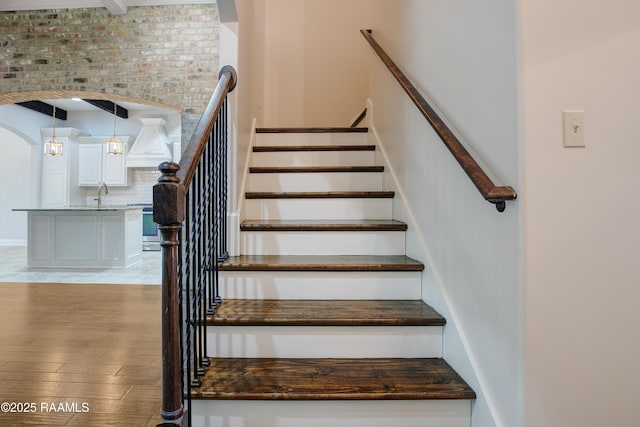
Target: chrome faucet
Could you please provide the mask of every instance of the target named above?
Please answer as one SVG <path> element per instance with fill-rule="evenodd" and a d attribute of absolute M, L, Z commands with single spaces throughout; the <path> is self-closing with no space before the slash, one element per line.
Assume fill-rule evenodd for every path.
<path fill-rule="evenodd" d="M 105 182 L 100 182 L 98 187 L 97 198 L 93 200 L 97 200 L 98 204 L 98 208 L 102 208 L 102 194 L 101 192 L 104 187 L 105 193 L 105 195 L 109 193 L 107 185 Z"/>

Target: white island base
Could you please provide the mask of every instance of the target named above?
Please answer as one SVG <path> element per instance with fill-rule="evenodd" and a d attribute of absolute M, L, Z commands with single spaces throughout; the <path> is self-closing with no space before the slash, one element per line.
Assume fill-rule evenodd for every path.
<path fill-rule="evenodd" d="M 107 208 L 71 208 L 49 209 L 18 209 L 28 211 L 28 255 L 27 266 L 32 267 L 95 268 L 126 267 L 140 261 L 142 257 L 142 210 L 138 207 L 111 207 Z"/>

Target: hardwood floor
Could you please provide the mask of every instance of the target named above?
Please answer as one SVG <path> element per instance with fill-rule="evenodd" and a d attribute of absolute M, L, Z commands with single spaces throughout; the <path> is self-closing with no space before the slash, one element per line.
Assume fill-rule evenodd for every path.
<path fill-rule="evenodd" d="M 42 425 L 53 426 L 70 425 L 95 426 L 155 426 L 161 406 L 161 353 L 160 343 L 161 287 L 136 285 L 34 283 L 0 283 L 0 402 L 35 403 L 27 408 L 29 412 L 21 413 L 0 412 L 0 426 Z M 51 411 L 51 405 L 68 411 Z"/>

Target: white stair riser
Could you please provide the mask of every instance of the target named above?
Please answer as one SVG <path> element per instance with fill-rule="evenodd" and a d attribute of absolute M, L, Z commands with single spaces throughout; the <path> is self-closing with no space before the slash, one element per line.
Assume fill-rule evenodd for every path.
<path fill-rule="evenodd" d="M 288 232 L 247 232 L 241 232 L 241 244 L 243 254 L 248 255 L 401 255 L 405 254 L 405 231 L 400 231 L 387 232 L 351 231 L 334 232 L 330 231 Z"/>
<path fill-rule="evenodd" d="M 310 358 L 374 358 L 379 357 L 402 358 L 433 358 L 442 356 L 442 326 L 328 326 L 324 327 L 316 326 L 208 326 L 207 332 L 208 356 L 219 357 Z"/>
<path fill-rule="evenodd" d="M 354 173 L 350 172 L 348 173 L 273 173 L 263 174 L 261 173 L 249 175 L 249 191 L 264 192 L 321 192 L 344 191 L 382 191 L 382 173 L 376 172 L 366 172 Z"/>
<path fill-rule="evenodd" d="M 252 156 L 252 165 L 260 167 L 293 166 L 373 166 L 375 161 L 375 151 L 288 151 L 286 152 L 255 152 Z"/>
<path fill-rule="evenodd" d="M 255 145 L 260 146 L 280 146 L 303 145 L 367 145 L 367 133 L 265 133 L 257 133 Z"/>
<path fill-rule="evenodd" d="M 471 400 L 438 400 L 426 401 L 422 400 L 402 401 L 244 401 L 222 400 L 196 400 L 192 402 L 193 427 L 390 427 L 469 427 L 471 423 Z"/>
<path fill-rule="evenodd" d="M 421 300 L 421 271 L 405 272 L 305 272 L 254 271 L 246 272 L 227 272 L 221 272 L 221 287 L 220 291 L 223 298 L 232 299 L 263 299 L 358 300 Z"/>
<path fill-rule="evenodd" d="M 261 219 L 266 220 L 349 220 L 372 219 L 392 219 L 392 199 L 246 199 L 246 219 L 253 220 Z"/>

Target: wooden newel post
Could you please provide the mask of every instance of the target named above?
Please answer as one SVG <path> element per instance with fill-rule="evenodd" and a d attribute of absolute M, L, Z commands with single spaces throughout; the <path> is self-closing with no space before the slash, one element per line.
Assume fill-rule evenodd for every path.
<path fill-rule="evenodd" d="M 181 425 L 184 413 L 181 374 L 180 316 L 178 274 L 178 265 L 179 235 L 185 215 L 185 190 L 176 174 L 180 168 L 178 164 L 170 162 L 163 162 L 158 168 L 162 174 L 153 188 L 153 220 L 158 223 L 161 234 L 162 260 L 162 357 L 163 379 L 163 399 L 161 415 L 164 421 L 163 425 Z"/>

